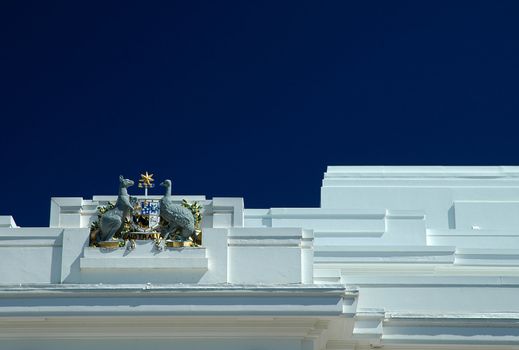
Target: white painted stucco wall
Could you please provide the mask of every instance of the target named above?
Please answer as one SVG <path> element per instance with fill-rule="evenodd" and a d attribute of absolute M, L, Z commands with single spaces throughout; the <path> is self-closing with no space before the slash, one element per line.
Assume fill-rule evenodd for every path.
<path fill-rule="evenodd" d="M 459 348 L 476 344 L 482 348 L 519 348 L 519 304 L 516 297 L 519 285 L 519 167 L 355 167 L 331 166 L 324 175 L 320 208 L 283 208 L 247 209 L 242 198 L 206 198 L 202 196 L 176 196 L 203 204 L 204 247 L 156 251 L 151 242 L 138 243 L 135 251 L 105 251 L 87 246 L 90 222 L 95 218 L 97 206 L 115 200 L 115 196 L 96 196 L 92 199 L 74 198 L 52 198 L 50 228 L 19 228 L 11 217 L 0 218 L 0 348 L 46 348 L 69 348 L 71 340 L 78 341 L 76 348 L 106 345 L 112 348 L 141 349 L 148 345 L 186 349 L 216 348 L 257 349 L 359 349 L 377 346 L 393 349 L 434 347 Z M 179 324 L 196 325 L 196 335 Z M 24 329 L 32 329 L 29 339 Z M 102 339 L 91 338 L 92 332 Z"/>

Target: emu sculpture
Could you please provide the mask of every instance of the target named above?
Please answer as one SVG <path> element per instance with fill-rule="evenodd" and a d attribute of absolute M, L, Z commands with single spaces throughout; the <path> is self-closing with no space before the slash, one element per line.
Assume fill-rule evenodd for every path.
<path fill-rule="evenodd" d="M 114 235 L 122 230 L 124 223 L 124 219 L 128 217 L 131 212 L 133 207 L 130 201 L 130 197 L 127 191 L 127 188 L 134 185 L 134 181 L 125 178 L 121 175 L 119 179 L 120 184 L 118 197 L 114 208 L 106 212 L 100 219 L 99 228 L 100 226 L 100 231 L 97 236 L 97 241 L 108 241 L 112 239 Z"/>
<path fill-rule="evenodd" d="M 171 194 L 171 180 L 167 179 L 159 185 L 166 187 L 166 193 L 160 201 L 160 217 L 167 222 L 167 226 L 164 229 L 164 239 L 168 239 L 171 234 L 180 231 L 180 235 L 183 240 L 187 240 L 195 231 L 195 219 L 192 212 L 187 208 L 181 205 L 173 203 L 173 200 Z"/>

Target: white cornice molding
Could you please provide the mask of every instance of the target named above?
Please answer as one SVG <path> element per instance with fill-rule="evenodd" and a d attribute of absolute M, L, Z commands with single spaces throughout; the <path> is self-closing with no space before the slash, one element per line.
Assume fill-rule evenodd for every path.
<path fill-rule="evenodd" d="M 381 347 L 393 349 L 401 349 L 400 346 L 406 344 L 405 349 L 418 349 L 420 345 L 428 345 L 432 348 L 444 348 L 451 345 L 462 348 L 466 345 L 483 345 L 482 349 L 487 349 L 489 345 L 506 345 L 519 346 L 519 313 L 418 313 L 386 312 L 376 309 L 359 309 L 355 317 L 355 324 L 352 337 L 362 343 L 367 343 L 374 347 Z"/>
<path fill-rule="evenodd" d="M 327 170 L 325 174 L 325 178 L 342 177 L 397 177 L 399 178 L 413 177 L 429 178 L 427 177 L 448 178 L 500 178 L 505 178 L 510 177 L 515 178 L 519 177 L 519 166 L 328 166 Z"/>
<path fill-rule="evenodd" d="M 153 285 L 149 284 L 139 285 L 86 285 L 23 286 L 0 286 L 0 298 L 2 302 L 0 309 L 0 317 L 29 316 L 121 316 L 125 315 L 144 316 L 166 315 L 179 317 L 186 316 L 238 316 L 337 317 L 354 314 L 358 293 L 356 289 L 339 286 L 302 286 L 279 285 L 261 286 L 239 285 L 228 286 L 224 285 Z"/>
<path fill-rule="evenodd" d="M 327 294 L 340 295 L 345 294 L 358 293 L 358 289 L 340 284 L 324 284 L 320 285 L 306 284 L 281 284 L 265 285 L 243 284 L 211 284 L 207 285 L 199 284 L 149 284 L 106 284 L 101 283 L 97 284 L 4 284 L 0 284 L 0 295 L 12 293 L 40 293 L 95 292 L 109 292 L 113 291 L 130 292 L 135 292 L 139 293 L 143 291 L 150 293 L 158 292 L 183 293 L 209 292 L 214 293 L 238 293 L 249 294 L 264 293 L 271 294 L 272 292 L 294 294 L 318 295 Z"/>

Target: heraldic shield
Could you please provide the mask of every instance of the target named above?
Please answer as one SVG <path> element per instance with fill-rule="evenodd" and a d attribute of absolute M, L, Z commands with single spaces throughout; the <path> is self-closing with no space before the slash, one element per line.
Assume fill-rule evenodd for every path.
<path fill-rule="evenodd" d="M 133 228 L 138 232 L 147 233 L 154 233 L 159 231 L 160 221 L 160 204 L 159 200 L 147 199 L 140 199 L 135 198 L 134 202 L 132 219 L 134 226 L 133 224 Z"/>

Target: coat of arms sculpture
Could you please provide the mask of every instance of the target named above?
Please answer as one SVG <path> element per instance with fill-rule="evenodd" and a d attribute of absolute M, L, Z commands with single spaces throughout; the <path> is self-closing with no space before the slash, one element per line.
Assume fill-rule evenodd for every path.
<path fill-rule="evenodd" d="M 185 200 L 179 203 L 171 197 L 171 180 L 167 179 L 160 184 L 165 187 L 165 194 L 160 200 L 149 198 L 148 189 L 154 187 L 153 174 L 141 174 L 138 187 L 145 189 L 144 196 L 135 197 L 128 194 L 127 188 L 135 184 L 132 180 L 126 179 L 121 175 L 119 179 L 119 194 L 115 204 L 110 203 L 98 208 L 98 220 L 91 224 L 90 245 L 106 248 L 114 248 L 123 247 L 128 244 L 130 249 L 135 247 L 135 240 L 154 240 L 156 247 L 160 249 L 164 246 L 169 247 L 185 247 L 201 245 L 202 233 L 200 228 L 202 217 L 200 204 L 196 202 L 190 203 Z"/>

